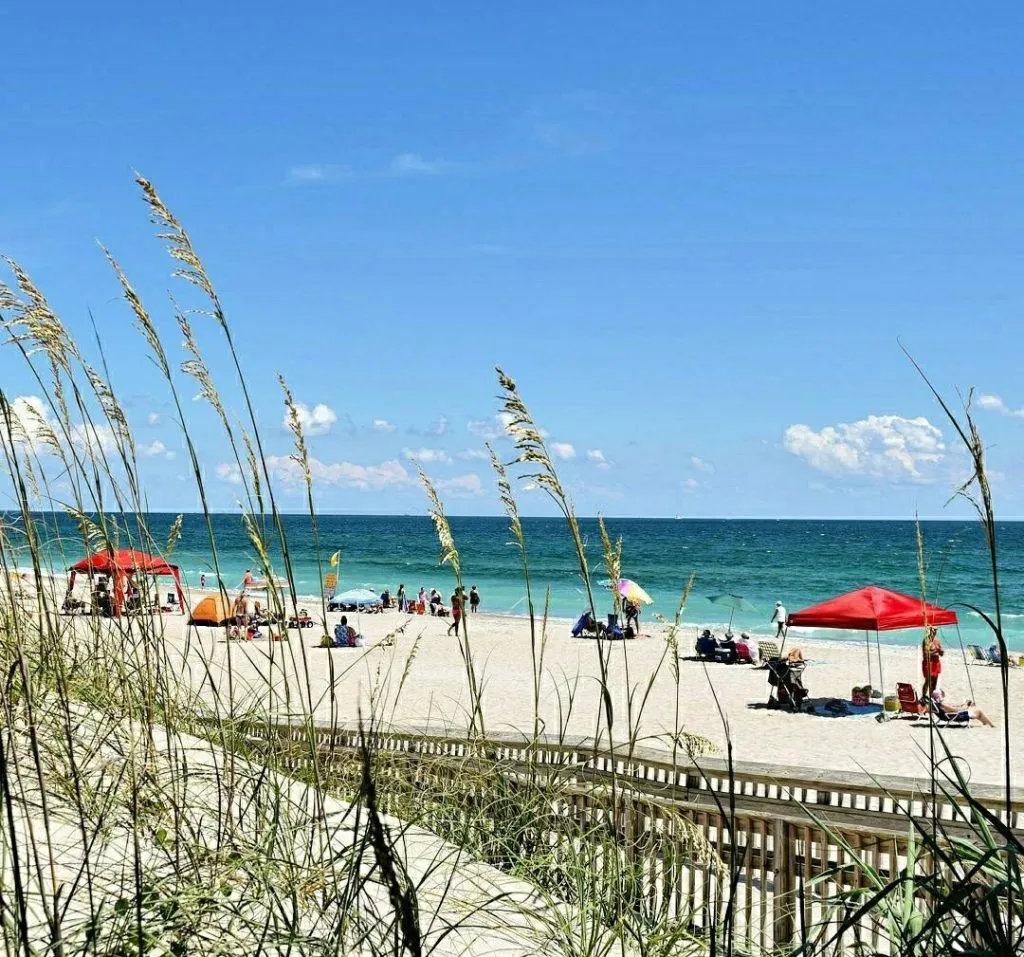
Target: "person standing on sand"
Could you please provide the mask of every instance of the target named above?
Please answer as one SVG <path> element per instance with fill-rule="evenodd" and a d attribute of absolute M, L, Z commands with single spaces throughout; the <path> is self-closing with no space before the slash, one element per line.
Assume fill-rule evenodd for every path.
<path fill-rule="evenodd" d="M 775 608 L 770 623 L 775 622 L 777 626 L 776 638 L 782 637 L 786 626 L 787 613 L 785 608 L 781 601 L 776 601 Z"/>
<path fill-rule="evenodd" d="M 450 596 L 452 621 L 446 634 L 451 635 L 453 630 L 457 638 L 462 614 L 463 597 L 459 588 Z M 463 628 L 465 634 L 465 625 Z"/>
<path fill-rule="evenodd" d="M 407 611 L 407 599 L 404 584 L 400 584 L 397 594 L 397 598 L 399 611 L 403 613 Z"/>
<path fill-rule="evenodd" d="M 206 585 L 206 575 L 204 571 L 200 577 L 200 589 L 205 589 Z"/>
<path fill-rule="evenodd" d="M 254 580 L 251 569 L 246 569 L 243 581 L 243 590 L 248 590 L 253 586 Z"/>
<path fill-rule="evenodd" d="M 938 637 L 937 629 L 933 626 L 928 626 L 922 644 L 922 672 L 924 681 L 922 687 L 922 699 L 926 699 L 932 696 L 938 685 L 939 677 L 941 673 L 941 659 L 944 654 L 944 650 Z"/>
<path fill-rule="evenodd" d="M 426 594 L 425 590 L 422 585 L 418 593 L 418 606 L 422 606 L 425 610 L 426 602 Z"/>
<path fill-rule="evenodd" d="M 470 603 L 470 611 L 477 614 L 480 602 L 480 597 L 476 584 L 472 585 L 469 597 Z"/>

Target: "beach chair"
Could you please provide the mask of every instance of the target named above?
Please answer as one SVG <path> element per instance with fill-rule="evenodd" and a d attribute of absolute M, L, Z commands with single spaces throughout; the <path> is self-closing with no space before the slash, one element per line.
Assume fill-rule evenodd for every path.
<path fill-rule="evenodd" d="M 987 664 L 991 663 L 984 650 L 978 645 L 972 644 L 967 646 L 968 651 L 970 652 L 971 658 L 974 663 L 978 663 Z"/>
<path fill-rule="evenodd" d="M 938 703 L 928 697 L 929 714 L 936 723 L 944 726 L 967 727 L 971 727 L 971 720 L 969 711 L 962 710 L 952 714 L 948 714 L 942 710 Z"/>
<path fill-rule="evenodd" d="M 998 646 L 994 645 L 987 650 L 987 660 L 989 664 L 998 665 L 1002 665 L 1002 658 Z M 1017 662 L 1011 657 L 1006 660 L 1009 667 L 1018 667 Z"/>
<path fill-rule="evenodd" d="M 927 710 L 919 699 L 913 686 L 908 683 L 898 682 L 896 686 L 901 715 L 916 719 L 926 716 Z"/>
<path fill-rule="evenodd" d="M 780 659 L 781 653 L 778 644 L 774 641 L 770 640 L 760 640 L 758 643 L 758 667 L 766 667 L 769 661 Z"/>

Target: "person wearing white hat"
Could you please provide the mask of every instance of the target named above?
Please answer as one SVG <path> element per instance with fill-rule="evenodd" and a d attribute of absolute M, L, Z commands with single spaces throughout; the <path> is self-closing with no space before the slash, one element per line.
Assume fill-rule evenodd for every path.
<path fill-rule="evenodd" d="M 777 623 L 777 627 L 776 638 L 782 636 L 785 629 L 787 615 L 786 610 L 781 601 L 776 601 L 774 611 L 769 623 L 773 622 Z"/>

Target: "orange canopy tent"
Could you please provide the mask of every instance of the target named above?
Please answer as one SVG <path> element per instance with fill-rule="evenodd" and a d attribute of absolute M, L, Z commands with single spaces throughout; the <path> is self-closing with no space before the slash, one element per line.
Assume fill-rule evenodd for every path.
<path fill-rule="evenodd" d="M 121 549 L 96 552 L 69 568 L 69 590 L 73 587 L 77 574 L 108 574 L 113 584 L 113 607 L 115 615 L 120 615 L 123 610 L 128 580 L 137 573 L 150 576 L 169 576 L 174 578 L 179 607 L 183 613 L 185 606 L 178 566 L 170 564 L 163 558 L 135 550 Z"/>

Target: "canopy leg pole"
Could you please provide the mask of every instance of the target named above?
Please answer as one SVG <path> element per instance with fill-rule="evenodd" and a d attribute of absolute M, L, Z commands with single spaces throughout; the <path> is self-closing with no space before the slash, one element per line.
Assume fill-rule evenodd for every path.
<path fill-rule="evenodd" d="M 735 610 L 731 608 L 729 621 L 727 627 L 727 632 L 731 632 L 731 627 Z"/>
<path fill-rule="evenodd" d="M 884 692 L 885 687 L 883 665 L 880 643 L 880 636 L 878 631 L 876 629 L 876 646 L 878 663 L 879 681 L 881 686 L 880 691 L 881 696 L 884 698 L 885 690 Z"/>
<path fill-rule="evenodd" d="M 965 648 L 959 626 L 957 621 L 956 627 L 958 638 L 966 672 L 970 691 L 971 700 L 976 702 L 971 675 L 971 668 L 968 661 Z"/>
<path fill-rule="evenodd" d="M 869 679 L 868 684 L 873 689 L 872 667 L 871 658 L 870 639 L 870 635 L 868 631 L 865 632 L 868 669 L 868 677 Z"/>

